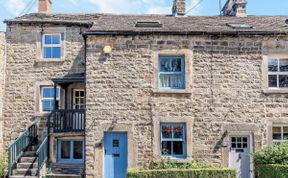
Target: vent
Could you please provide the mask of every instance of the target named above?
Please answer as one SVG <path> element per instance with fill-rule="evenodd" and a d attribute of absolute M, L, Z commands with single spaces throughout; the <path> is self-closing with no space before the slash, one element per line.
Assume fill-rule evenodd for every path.
<path fill-rule="evenodd" d="M 251 25 L 242 23 L 229 23 L 225 24 L 229 27 L 230 27 L 234 29 L 251 29 L 255 28 Z"/>
<path fill-rule="evenodd" d="M 162 27 L 162 23 L 161 25 L 160 21 L 146 20 L 142 21 L 137 21 L 136 26 L 137 27 L 154 27 L 152 28 Z"/>

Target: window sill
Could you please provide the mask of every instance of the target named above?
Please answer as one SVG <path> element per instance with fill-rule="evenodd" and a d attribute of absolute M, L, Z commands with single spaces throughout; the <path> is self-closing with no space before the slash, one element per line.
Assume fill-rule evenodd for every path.
<path fill-rule="evenodd" d="M 65 60 L 61 58 L 62 59 L 43 59 L 37 60 L 34 62 L 39 63 L 60 63 L 65 61 Z"/>
<path fill-rule="evenodd" d="M 169 159 L 175 161 L 179 163 L 187 163 L 192 161 L 193 160 L 192 157 L 177 157 L 179 158 L 175 157 L 171 157 L 161 156 L 161 158 L 165 159 Z"/>
<path fill-rule="evenodd" d="M 262 91 L 264 92 L 262 93 L 269 94 L 287 94 L 288 93 L 288 89 L 266 89 Z"/>
<path fill-rule="evenodd" d="M 51 112 L 38 112 L 33 115 L 36 117 L 48 117 L 49 116 Z"/>
<path fill-rule="evenodd" d="M 153 89 L 153 93 L 158 94 L 192 94 L 192 91 L 189 89 Z"/>

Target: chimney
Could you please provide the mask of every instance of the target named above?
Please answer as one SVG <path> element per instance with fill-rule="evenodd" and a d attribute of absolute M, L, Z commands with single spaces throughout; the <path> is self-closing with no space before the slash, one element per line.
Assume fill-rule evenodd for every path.
<path fill-rule="evenodd" d="M 173 6 L 172 9 L 172 14 L 175 16 L 184 16 L 186 13 L 186 0 L 174 0 Z"/>
<path fill-rule="evenodd" d="M 246 0 L 228 0 L 224 6 L 222 10 L 222 14 L 225 16 L 233 16 L 240 17 L 244 17 L 248 16 L 246 14 L 246 4 L 247 4 Z"/>
<path fill-rule="evenodd" d="M 38 12 L 41 13 L 50 14 L 52 11 L 52 1 L 50 0 L 39 0 Z"/>

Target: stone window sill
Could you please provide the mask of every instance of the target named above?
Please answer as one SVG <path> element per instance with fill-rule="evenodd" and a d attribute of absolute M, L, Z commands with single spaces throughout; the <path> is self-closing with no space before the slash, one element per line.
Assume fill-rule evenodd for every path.
<path fill-rule="evenodd" d="M 192 91 L 189 89 L 179 90 L 173 89 L 175 90 L 171 89 L 172 90 L 166 89 L 153 89 L 153 93 L 158 94 L 192 94 Z"/>
<path fill-rule="evenodd" d="M 33 115 L 36 117 L 48 117 L 50 114 L 50 112 L 44 112 L 46 113 L 42 112 L 44 113 L 38 112 Z"/>
<path fill-rule="evenodd" d="M 65 61 L 64 59 L 55 59 L 47 60 L 42 59 L 34 61 L 37 63 L 61 63 Z"/>
<path fill-rule="evenodd" d="M 267 89 L 263 90 L 263 93 L 268 94 L 288 94 L 288 89 Z"/>

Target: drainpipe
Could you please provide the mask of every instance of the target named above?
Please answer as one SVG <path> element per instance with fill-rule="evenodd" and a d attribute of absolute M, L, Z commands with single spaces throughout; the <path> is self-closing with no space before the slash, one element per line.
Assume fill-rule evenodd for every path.
<path fill-rule="evenodd" d="M 85 65 L 84 70 L 84 83 L 85 99 L 84 97 L 85 105 L 85 111 L 84 128 L 84 156 L 85 154 L 84 159 L 84 168 L 83 173 L 85 178 L 86 176 L 86 172 L 85 174 L 86 170 L 86 115 L 87 117 L 86 112 L 86 107 L 87 101 L 86 103 L 87 94 L 86 90 L 87 86 L 86 88 L 87 83 L 86 79 L 87 63 L 86 64 L 87 60 L 87 36 L 85 35 L 83 35 L 84 41 L 84 61 Z"/>

